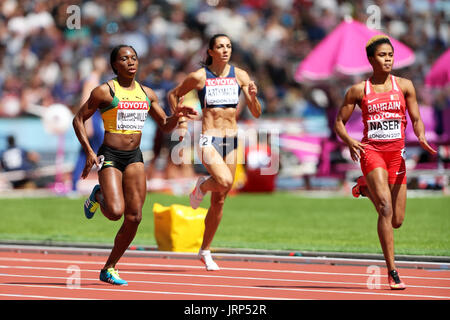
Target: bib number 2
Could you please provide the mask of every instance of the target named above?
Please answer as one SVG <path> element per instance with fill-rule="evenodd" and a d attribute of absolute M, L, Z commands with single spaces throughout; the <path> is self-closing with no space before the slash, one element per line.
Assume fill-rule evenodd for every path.
<path fill-rule="evenodd" d="M 199 145 L 201 148 L 205 147 L 213 145 L 212 144 L 212 136 L 200 135 L 199 141 Z"/>

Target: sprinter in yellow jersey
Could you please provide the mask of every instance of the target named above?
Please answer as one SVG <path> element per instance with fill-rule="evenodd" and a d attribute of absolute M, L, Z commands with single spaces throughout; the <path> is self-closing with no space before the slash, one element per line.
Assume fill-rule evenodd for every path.
<path fill-rule="evenodd" d="M 83 179 L 87 177 L 94 163 L 99 171 L 99 183 L 94 188 L 84 205 L 85 214 L 88 219 L 92 218 L 98 206 L 107 219 L 117 221 L 124 215 L 123 223 L 115 238 L 114 246 L 109 257 L 100 273 L 100 280 L 117 285 L 127 285 L 126 281 L 120 278 L 116 268 L 117 263 L 131 243 L 134 238 L 142 217 L 142 209 L 146 195 L 146 179 L 142 154 L 140 149 L 141 133 L 148 113 L 164 132 L 171 132 L 177 125 L 180 117 L 190 118 L 198 114 L 192 107 L 182 105 L 182 101 L 178 104 L 172 116 L 168 117 L 158 102 L 157 96 L 152 89 L 141 85 L 134 79 L 138 69 L 138 58 L 135 50 L 131 46 L 119 45 L 112 50 L 110 60 L 111 66 L 117 77 L 95 88 L 92 92 L 87 102 L 83 104 L 73 120 L 73 126 L 76 134 L 87 156 L 85 167 L 82 174 Z M 105 131 L 104 140 L 96 155 L 88 141 L 85 125 L 85 121 L 91 117 L 98 108 L 101 112 Z"/>

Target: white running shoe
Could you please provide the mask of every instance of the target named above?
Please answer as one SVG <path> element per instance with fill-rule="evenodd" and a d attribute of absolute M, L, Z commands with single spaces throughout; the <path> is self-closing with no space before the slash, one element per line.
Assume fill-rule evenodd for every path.
<path fill-rule="evenodd" d="M 208 177 L 201 176 L 197 181 L 196 185 L 193 191 L 191 192 L 190 197 L 190 204 L 193 209 L 197 209 L 202 201 L 205 194 L 201 191 L 200 186 L 204 181 L 208 179 Z"/>
<path fill-rule="evenodd" d="M 205 264 L 207 272 L 208 271 L 216 271 L 220 270 L 219 266 L 213 261 L 210 250 L 200 250 L 198 255 L 202 263 L 203 262 Z"/>

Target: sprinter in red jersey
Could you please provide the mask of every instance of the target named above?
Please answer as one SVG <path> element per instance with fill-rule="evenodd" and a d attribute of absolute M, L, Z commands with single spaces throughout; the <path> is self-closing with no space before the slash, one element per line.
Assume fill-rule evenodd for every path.
<path fill-rule="evenodd" d="M 343 103 L 338 113 L 335 124 L 335 131 L 348 146 L 353 160 L 360 161 L 361 168 L 364 176 L 359 178 L 356 185 L 352 191 L 354 196 L 364 195 L 370 198 L 378 213 L 378 223 L 377 228 L 380 242 L 388 271 L 388 279 L 391 289 L 398 290 L 405 289 L 405 284 L 401 281 L 395 266 L 394 257 L 394 245 L 393 228 L 398 228 L 402 225 L 405 215 L 407 191 L 406 182 L 406 170 L 404 156 L 406 117 L 406 111 L 410 116 L 414 132 L 423 148 L 433 155 L 437 152 L 426 142 L 424 125 L 420 115 L 414 86 L 410 80 L 394 76 L 390 73 L 392 69 L 394 58 L 393 46 L 386 35 L 377 35 L 370 39 L 366 46 L 367 57 L 373 69 L 372 76 L 367 80 L 353 85 L 347 92 Z M 349 136 L 345 126 L 357 104 L 361 107 L 364 126 L 364 135 L 361 143 Z"/>

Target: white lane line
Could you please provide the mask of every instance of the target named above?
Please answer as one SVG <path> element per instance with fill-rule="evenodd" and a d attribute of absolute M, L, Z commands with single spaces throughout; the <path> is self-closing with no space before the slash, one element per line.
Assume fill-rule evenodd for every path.
<path fill-rule="evenodd" d="M 366 266 L 373 265 L 386 266 L 382 255 L 373 255 L 373 258 L 369 258 L 370 254 L 365 258 L 339 257 L 333 257 L 321 256 L 291 256 L 268 254 L 270 251 L 263 254 L 259 253 L 252 253 L 225 253 L 215 252 L 214 255 L 220 259 L 247 262 L 245 261 L 260 262 L 285 262 L 289 263 L 326 264 L 350 265 L 351 266 L 359 265 Z M 37 245 L 30 245 L 0 244 L 0 251 L 16 252 L 23 253 L 46 253 L 64 255 L 71 255 L 75 254 L 80 255 L 109 255 L 111 249 L 104 248 L 66 247 Z M 170 258 L 175 258 L 196 259 L 196 253 L 163 251 L 152 251 L 126 250 L 124 257 L 147 258 Z M 411 266 L 420 268 L 433 269 L 450 268 L 450 263 L 444 261 L 440 261 L 429 262 L 419 258 L 415 261 L 410 258 L 406 261 L 401 258 L 395 262 L 401 267 Z"/>
<path fill-rule="evenodd" d="M 239 268 L 221 267 L 221 270 L 238 271 L 259 272 L 281 273 L 302 274 L 332 275 L 343 276 L 360 276 L 367 277 L 368 273 L 345 273 L 309 271 L 293 270 L 288 270 L 244 268 Z M 10 258 L 6 258 L 0 257 L 0 260 L 9 261 L 17 261 L 34 263 L 38 262 L 41 263 L 53 263 L 76 264 L 81 264 L 98 265 L 103 266 L 104 262 L 76 260 L 45 259 Z M 152 267 L 191 269 L 200 269 L 205 270 L 204 266 L 185 265 L 157 264 L 138 263 L 120 262 L 120 266 L 129 266 Z M 443 277 L 431 277 L 415 276 L 401 275 L 401 279 L 412 279 L 435 280 L 439 280 L 450 281 L 450 277 L 445 278 Z"/>
<path fill-rule="evenodd" d="M 204 278 L 226 279 L 239 280 L 264 281 L 287 282 L 301 282 L 314 283 L 331 284 L 354 285 L 360 285 L 365 286 L 368 284 L 366 283 L 335 281 L 312 280 L 306 279 L 288 279 L 272 278 L 250 277 L 233 276 L 215 275 L 186 274 L 178 273 L 153 272 L 137 271 L 125 271 L 123 270 L 119 272 L 122 274 L 136 275 L 167 276 L 183 277 Z M 413 288 L 436 289 L 450 290 L 450 287 L 423 286 L 419 285 L 412 285 L 408 284 L 408 287 Z M 4 266 L 0 265 L 0 269 L 12 269 L 35 270 L 35 267 L 27 266 Z M 67 272 L 68 269 L 51 267 L 40 267 L 39 270 L 63 271 Z M 82 269 L 83 272 L 90 272 L 98 274 L 99 270 L 86 269 Z M 9 276 L 9 274 L 0 273 L 0 276 Z M 370 277 L 374 277 L 384 278 L 381 276 L 370 275 Z M 389 287 L 387 284 L 379 284 L 382 286 Z M 369 277 L 369 274 L 365 276 Z"/>
<path fill-rule="evenodd" d="M 77 287 L 69 290 L 92 291 L 115 292 L 117 293 L 120 288 L 120 292 L 127 293 L 157 294 L 166 295 L 178 295 L 197 296 L 204 297 L 204 299 L 211 297 L 242 299 L 272 300 L 300 300 L 298 299 L 287 298 L 267 297 L 256 296 L 236 295 L 218 294 L 208 293 L 186 292 L 157 291 L 141 290 L 126 289 L 127 287 L 122 286 L 119 288 L 116 285 L 115 289 L 99 288 Z M 61 286 L 45 285 L 19 284 L 6 284 L 0 283 L 0 286 L 11 286 L 35 288 L 57 289 L 61 290 Z M 121 299 L 125 299 L 125 297 L 121 297 Z M 134 296 L 133 299 L 137 299 Z"/>
<path fill-rule="evenodd" d="M 209 284 L 197 283 L 175 282 L 153 281 L 138 280 L 134 280 L 129 282 L 128 280 L 129 284 L 135 283 L 144 284 L 172 285 L 184 286 L 201 287 L 209 287 L 214 288 L 216 287 L 234 289 L 250 289 L 273 290 L 289 290 L 289 288 L 270 288 L 254 286 L 248 286 L 226 285 Z M 47 276 L 19 275 L 7 275 L 13 277 L 27 278 L 42 279 L 49 279 L 66 280 L 66 277 Z M 81 278 L 80 281 L 99 281 L 98 278 Z M 23 284 L 17 283 L 0 283 L 0 285 L 21 285 Z M 22 285 L 33 285 L 35 284 L 28 283 Z M 127 291 L 126 287 L 120 287 Z M 273 299 L 273 297 L 268 297 L 269 299 Z M 278 299 L 284 299 L 283 297 Z M 80 285 L 83 286 L 82 282 Z M 35 285 L 40 285 L 39 283 Z M 61 286 L 60 288 L 65 288 Z"/>
<path fill-rule="evenodd" d="M 270 288 L 262 287 L 240 286 L 203 284 L 168 282 L 154 281 L 129 281 L 130 284 L 134 282 L 139 283 L 166 285 L 191 286 L 206 287 L 215 287 L 237 289 L 252 289 L 281 291 L 323 293 L 328 293 L 341 294 L 381 296 L 382 297 L 391 296 L 427 299 L 450 299 L 450 297 L 429 295 L 404 294 L 396 293 L 349 291 L 334 290 L 312 289 L 288 288 Z M 160 291 L 134 290 L 128 290 L 127 287 L 120 287 L 122 292 L 145 293 L 171 294 L 178 295 L 183 294 L 201 296 L 209 296 L 244 299 L 258 299 L 281 300 L 292 300 L 293 298 L 276 297 L 246 296 L 236 295 L 216 294 L 206 293 L 184 292 Z M 36 284 L 23 284 L 15 283 L 11 284 L 7 283 L 0 283 L 0 286 L 19 286 L 37 288 L 45 288 L 66 289 L 59 286 Z M 112 291 L 112 289 L 77 287 L 70 289 L 73 290 Z M 96 279 L 84 278 L 83 280 L 96 280 Z"/>
<path fill-rule="evenodd" d="M 0 293 L 0 296 L 9 297 L 15 297 L 25 299 L 36 299 L 55 300 L 100 300 L 98 299 L 92 299 L 80 298 L 62 297 L 48 296 L 34 295 L 14 294 L 4 294 Z"/>
<path fill-rule="evenodd" d="M 208 284 L 200 283 L 172 282 L 152 281 L 136 280 L 127 282 L 131 283 L 156 284 L 187 286 L 212 287 L 239 289 L 274 290 L 304 292 L 329 293 L 352 294 L 384 296 L 394 296 L 407 297 L 422 298 L 445 299 L 450 299 L 450 296 L 422 295 L 413 294 L 393 293 L 370 291 L 348 291 L 316 289 L 296 288 L 287 288 L 278 286 L 265 287 L 267 286 L 246 286 L 230 285 Z M 66 277 L 44 276 L 22 275 L 10 275 L 2 274 L 2 276 L 21 277 L 38 278 L 61 279 L 66 279 Z M 326 284 L 366 285 L 359 283 L 328 282 L 304 280 L 295 282 L 308 282 Z M 91 281 L 99 281 L 97 278 L 84 278 L 80 280 Z M 269 279 L 263 278 L 259 280 L 263 280 L 278 281 L 278 279 Z M 228 278 L 248 279 L 241 277 L 226 277 Z M 90 272 L 99 272 L 96 270 L 83 270 Z M 123 273 L 136 274 L 136 272 L 120 272 Z M 407 286 L 410 287 L 421 287 L 419 286 Z M 139 274 L 149 274 L 145 273 L 139 272 Z M 58 271 L 65 269 L 58 268 Z M 268 299 L 275 299 L 273 296 Z M 170 274 L 176 276 L 179 274 Z M 213 276 L 218 278 L 221 276 Z M 430 287 L 422 287 L 426 289 Z M 182 276 L 189 276 L 187 275 L 179 275 Z M 8 285 L 7 283 L 2 285 Z"/>
<path fill-rule="evenodd" d="M 346 273 L 324 272 L 311 271 L 291 270 L 274 269 L 244 268 L 239 268 L 221 267 L 221 270 L 239 271 L 260 272 L 285 273 L 302 274 L 314 274 L 327 275 L 350 276 L 367 276 L 367 274 L 353 273 Z M 34 263 L 34 262 L 51 263 L 59 263 L 82 264 L 89 264 L 102 265 L 105 263 L 101 261 L 100 262 L 79 260 L 71 260 L 49 259 L 38 259 L 16 258 L 4 258 L 0 257 L 0 260 L 13 261 L 20 261 Z M 175 268 L 181 268 L 200 269 L 204 270 L 204 266 L 184 265 L 159 264 L 139 263 L 120 262 L 120 266 L 131 266 L 152 267 Z M 402 278 L 420 279 L 435 280 L 450 280 L 450 277 L 446 278 L 436 277 L 423 277 L 411 276 L 403 275 Z"/>

